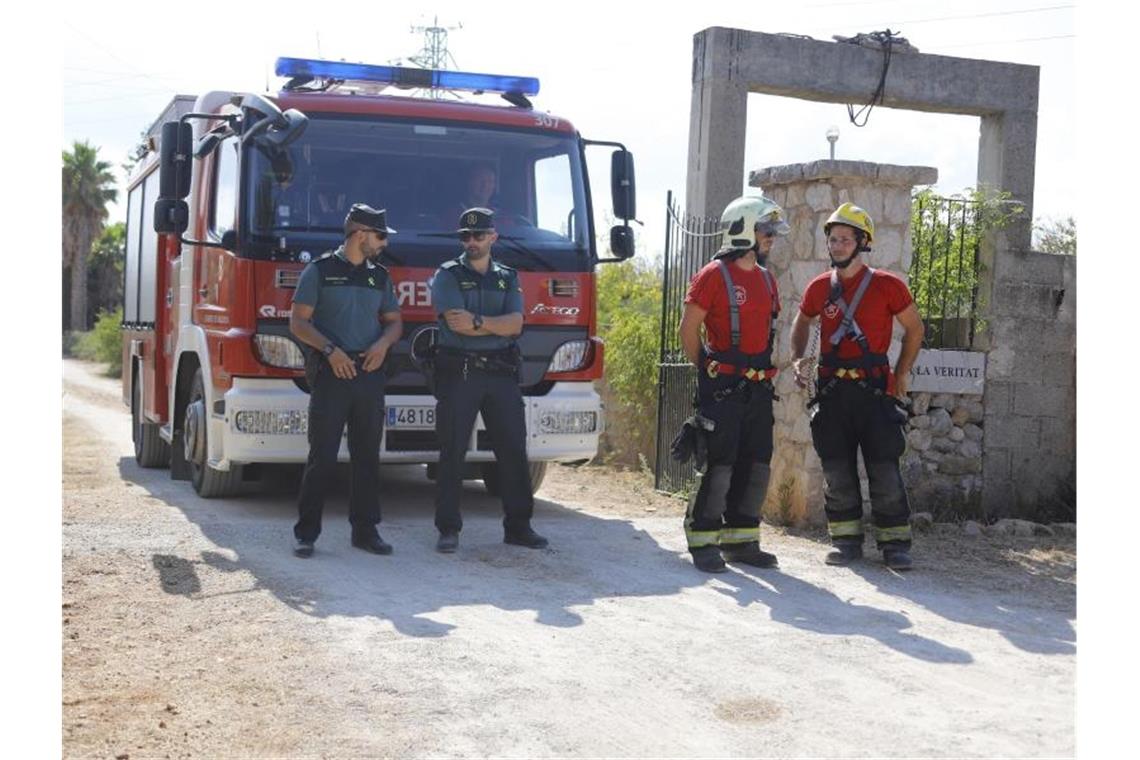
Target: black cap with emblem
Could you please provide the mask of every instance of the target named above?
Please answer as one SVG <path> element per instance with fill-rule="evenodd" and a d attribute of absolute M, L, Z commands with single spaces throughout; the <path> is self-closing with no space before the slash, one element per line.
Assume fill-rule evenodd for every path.
<path fill-rule="evenodd" d="M 460 226 L 457 232 L 466 232 L 489 231 L 494 229 L 493 211 L 487 208 L 475 207 L 467 210 L 462 213 L 459 222 Z"/>
<path fill-rule="evenodd" d="M 345 224 L 354 223 L 382 232 L 390 234 L 398 232 L 388 227 L 386 223 L 386 209 L 377 210 L 363 203 L 354 203 L 350 209 L 345 219 Z"/>

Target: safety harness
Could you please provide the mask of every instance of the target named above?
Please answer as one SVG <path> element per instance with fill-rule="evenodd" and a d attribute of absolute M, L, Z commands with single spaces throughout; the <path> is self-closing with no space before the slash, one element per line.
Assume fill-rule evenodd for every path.
<path fill-rule="evenodd" d="M 890 371 L 889 357 L 883 353 L 875 353 L 870 350 L 868 339 L 855 319 L 855 314 L 873 278 L 875 270 L 868 266 L 849 305 L 843 297 L 843 286 L 837 272 L 833 270 L 831 274 L 829 295 L 824 307 L 834 304 L 842 311 L 843 317 L 839 326 L 829 337 L 830 350 L 821 351 L 818 394 L 808 402 L 809 409 L 830 391 L 839 380 L 853 380 L 860 386 L 881 396 L 887 387 Z M 852 340 L 860 348 L 860 357 L 853 359 L 841 359 L 839 355 L 839 344 L 846 338 Z"/>
<path fill-rule="evenodd" d="M 764 266 L 759 268 L 772 305 L 768 346 L 765 351 L 757 354 L 746 354 L 740 348 L 741 337 L 739 309 L 736 301 L 735 290 L 727 264 L 719 258 L 717 264 L 725 285 L 730 311 L 730 347 L 723 351 L 712 351 L 705 345 L 704 352 L 706 359 L 705 372 L 709 378 L 714 379 L 719 375 L 739 375 L 742 379 L 732 388 L 713 392 L 714 400 L 719 401 L 747 386 L 749 382 L 759 383 L 772 380 L 777 371 L 770 361 L 776 338 L 776 320 L 779 314 L 779 304 L 771 275 Z"/>

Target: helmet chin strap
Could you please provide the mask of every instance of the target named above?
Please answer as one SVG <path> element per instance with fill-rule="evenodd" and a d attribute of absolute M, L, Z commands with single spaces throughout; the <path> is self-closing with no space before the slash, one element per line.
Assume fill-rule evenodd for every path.
<path fill-rule="evenodd" d="M 840 262 L 833 257 L 829 256 L 831 262 L 831 266 L 840 270 L 846 269 L 854 260 L 859 254 L 857 251 L 844 261 Z"/>

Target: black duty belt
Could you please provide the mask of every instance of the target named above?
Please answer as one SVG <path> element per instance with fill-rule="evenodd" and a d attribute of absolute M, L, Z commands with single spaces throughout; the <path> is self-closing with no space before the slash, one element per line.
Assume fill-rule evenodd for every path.
<path fill-rule="evenodd" d="M 439 345 L 435 351 L 434 362 L 436 371 L 451 372 L 461 372 L 465 378 L 470 371 L 481 371 L 489 374 L 504 375 L 516 375 L 521 365 L 521 358 L 516 348 L 489 352 L 467 351 Z"/>

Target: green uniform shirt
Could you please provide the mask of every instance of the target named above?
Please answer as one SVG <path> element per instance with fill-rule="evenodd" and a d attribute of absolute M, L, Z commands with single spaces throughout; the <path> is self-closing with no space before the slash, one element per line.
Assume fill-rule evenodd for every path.
<path fill-rule="evenodd" d="M 384 313 L 398 312 L 398 302 L 393 284 L 386 268 L 369 260 L 356 267 L 347 260 L 342 247 L 330 255 L 325 255 L 306 266 L 298 282 L 293 302 L 314 307 L 312 323 L 324 335 L 344 351 L 363 352 L 379 339 L 384 331 L 379 317 Z"/>
<path fill-rule="evenodd" d="M 523 297 L 517 271 L 492 260 L 486 274 L 480 274 L 468 264 L 467 254 L 464 253 L 455 259 L 444 263 L 436 272 L 431 281 L 431 297 L 433 306 L 439 318 L 440 334 L 439 345 L 470 351 L 492 351 L 506 349 L 514 343 L 514 338 L 496 335 L 467 336 L 456 333 L 449 329 L 443 316 L 444 312 L 451 309 L 463 309 L 484 317 L 495 317 L 513 313 L 523 313 Z"/>

